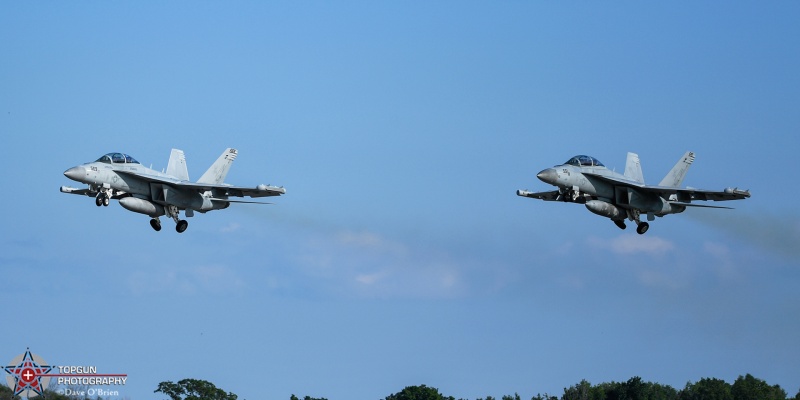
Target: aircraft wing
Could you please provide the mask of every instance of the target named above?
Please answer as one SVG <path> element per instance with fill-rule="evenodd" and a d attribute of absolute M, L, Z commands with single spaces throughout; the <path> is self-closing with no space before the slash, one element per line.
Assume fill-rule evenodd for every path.
<path fill-rule="evenodd" d="M 611 176 L 604 175 L 587 172 L 581 172 L 586 176 L 597 179 L 604 182 L 609 183 L 616 186 L 623 186 L 637 188 L 644 188 L 649 187 L 642 183 L 632 180 L 624 179 L 618 179 Z M 672 189 L 677 189 L 676 187 Z"/>
<path fill-rule="evenodd" d="M 674 198 L 678 201 L 688 203 L 693 200 L 710 201 L 721 201 L 745 199 L 750 197 L 750 192 L 747 190 L 741 190 L 737 188 L 727 188 L 721 191 L 708 190 L 689 188 L 684 188 L 660 186 L 652 186 L 641 184 L 627 180 L 622 180 L 603 175 L 584 172 L 584 175 L 618 186 L 623 186 L 635 188 L 643 192 L 647 192 L 657 194 L 666 199 Z"/>
<path fill-rule="evenodd" d="M 227 196 L 248 197 L 260 197 L 279 196 L 286 193 L 285 188 L 265 185 L 259 185 L 255 188 L 249 187 L 225 186 Z"/>
<path fill-rule="evenodd" d="M 116 172 L 120 174 L 127 175 L 150 182 L 165 184 L 178 188 L 188 190 L 195 190 L 199 192 L 210 191 L 216 191 L 215 195 L 233 196 L 242 197 L 246 196 L 251 197 L 258 197 L 279 196 L 285 194 L 285 188 L 265 185 L 259 185 L 255 187 L 244 187 L 225 184 L 201 183 L 195 183 L 187 181 L 183 181 L 167 177 L 148 174 L 143 174 L 131 171 L 121 170 L 117 170 Z"/>
<path fill-rule="evenodd" d="M 737 188 L 727 188 L 721 191 L 704 190 L 698 189 L 687 188 L 674 190 L 675 194 L 677 194 L 677 198 L 683 201 L 683 199 L 700 200 L 706 201 L 709 200 L 717 201 L 738 200 L 749 198 L 750 194 L 749 190 L 741 190 Z M 654 187 L 655 190 L 664 189 L 661 187 Z"/>
<path fill-rule="evenodd" d="M 529 192 L 525 190 L 517 190 L 517 195 L 519 196 L 540 199 L 546 201 L 559 201 L 558 197 L 560 196 L 559 190 L 544 192 Z"/>

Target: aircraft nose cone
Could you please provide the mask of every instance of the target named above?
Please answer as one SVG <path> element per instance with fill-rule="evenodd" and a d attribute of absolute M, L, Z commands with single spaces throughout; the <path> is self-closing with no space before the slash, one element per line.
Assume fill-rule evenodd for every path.
<path fill-rule="evenodd" d="M 550 168 L 543 170 L 537 174 L 537 178 L 546 183 L 548 183 L 552 184 L 556 181 L 557 177 L 557 174 L 555 170 L 556 169 Z"/>
<path fill-rule="evenodd" d="M 72 167 L 64 172 L 64 175 L 70 179 L 77 181 L 79 181 L 86 176 L 86 172 L 84 168 L 82 167 Z"/>

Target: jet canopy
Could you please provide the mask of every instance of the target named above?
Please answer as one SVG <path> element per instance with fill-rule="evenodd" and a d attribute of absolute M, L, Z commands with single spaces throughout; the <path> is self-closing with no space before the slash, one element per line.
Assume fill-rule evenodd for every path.
<path fill-rule="evenodd" d="M 588 167 L 592 166 L 599 167 L 604 167 L 604 165 L 598 160 L 593 157 L 585 155 L 578 155 L 568 160 L 565 164 L 581 167 Z"/>
<path fill-rule="evenodd" d="M 99 158 L 96 162 L 99 162 L 113 164 L 122 164 L 126 163 L 131 164 L 139 164 L 139 162 L 130 156 L 126 154 L 120 153 L 108 153 Z"/>

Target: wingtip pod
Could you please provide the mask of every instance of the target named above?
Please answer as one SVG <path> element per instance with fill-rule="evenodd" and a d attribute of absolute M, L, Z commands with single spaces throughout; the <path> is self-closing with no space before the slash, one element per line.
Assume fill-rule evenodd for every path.
<path fill-rule="evenodd" d="M 286 190 L 283 186 L 279 187 L 272 186 L 270 185 L 261 184 L 256 187 L 257 190 L 262 191 L 269 191 L 280 192 L 281 194 L 285 194 Z"/>
<path fill-rule="evenodd" d="M 528 195 L 532 194 L 532 193 L 525 190 L 517 190 L 516 193 L 518 196 L 527 197 L 528 197 Z"/>
<path fill-rule="evenodd" d="M 730 194 L 738 195 L 742 196 L 748 199 L 751 195 L 749 190 L 741 190 L 737 188 L 733 188 L 729 187 L 724 190 L 725 193 Z"/>

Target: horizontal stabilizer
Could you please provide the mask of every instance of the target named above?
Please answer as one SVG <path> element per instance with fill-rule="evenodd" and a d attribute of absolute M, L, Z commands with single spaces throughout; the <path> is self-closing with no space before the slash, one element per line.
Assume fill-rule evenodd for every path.
<path fill-rule="evenodd" d="M 710 208 L 723 209 L 733 209 L 732 207 L 718 206 L 699 204 L 680 202 L 670 202 L 670 204 L 688 207 Z"/>
<path fill-rule="evenodd" d="M 253 204 L 258 204 L 271 205 L 275 203 L 264 202 L 248 201 L 239 200 L 235 200 L 216 198 L 210 198 L 211 201 L 230 203 L 234 203 Z"/>

